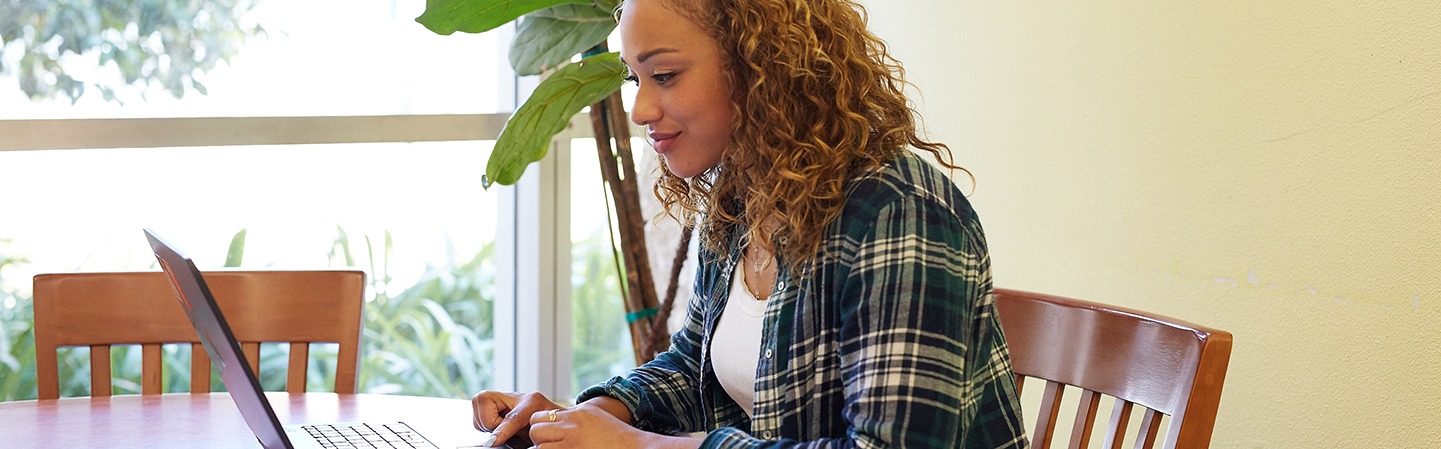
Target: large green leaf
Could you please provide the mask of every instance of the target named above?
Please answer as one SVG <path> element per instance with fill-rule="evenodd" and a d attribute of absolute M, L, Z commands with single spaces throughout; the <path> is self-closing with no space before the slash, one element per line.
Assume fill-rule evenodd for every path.
<path fill-rule="evenodd" d="M 449 35 L 457 31 L 473 33 L 485 32 L 510 22 L 528 13 L 562 4 L 592 4 L 592 0 L 426 0 L 426 10 L 415 20 L 437 34 Z"/>
<path fill-rule="evenodd" d="M 483 183 L 488 188 L 493 182 L 511 186 L 519 179 L 528 165 L 543 158 L 548 150 L 550 139 L 566 127 L 571 117 L 585 107 L 595 103 L 619 89 L 623 82 L 625 67 L 620 61 L 618 53 L 610 52 L 589 57 L 561 68 L 540 83 L 522 106 L 509 119 L 497 141 L 488 163 Z"/>
<path fill-rule="evenodd" d="M 534 12 L 525 16 L 512 43 L 509 54 L 510 63 L 518 75 L 537 75 L 546 70 L 557 67 L 566 62 L 573 56 L 592 47 L 606 38 L 616 26 L 612 10 L 593 4 L 565 4 Z"/>

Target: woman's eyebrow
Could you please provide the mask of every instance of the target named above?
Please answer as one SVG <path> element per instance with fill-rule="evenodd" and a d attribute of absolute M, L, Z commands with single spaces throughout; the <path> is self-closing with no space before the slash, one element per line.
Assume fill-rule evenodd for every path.
<path fill-rule="evenodd" d="M 662 47 L 660 48 L 653 49 L 642 53 L 636 57 L 636 63 L 643 63 L 648 59 L 658 54 L 679 52 L 678 49 L 667 47 Z M 622 63 L 629 64 L 624 58 L 621 58 Z"/>

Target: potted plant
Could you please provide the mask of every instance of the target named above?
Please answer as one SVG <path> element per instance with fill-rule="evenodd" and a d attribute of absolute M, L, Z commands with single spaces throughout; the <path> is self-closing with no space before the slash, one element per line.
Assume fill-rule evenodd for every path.
<path fill-rule="evenodd" d="M 627 119 L 619 93 L 626 70 L 617 53 L 608 50 L 604 41 L 616 26 L 614 11 L 621 0 L 427 0 L 426 10 L 415 20 L 437 34 L 482 33 L 519 20 L 518 30 L 509 51 L 510 64 L 518 75 L 546 75 L 524 103 L 515 111 L 500 134 L 486 168 L 483 185 L 516 183 L 529 165 L 544 158 L 552 138 L 566 127 L 573 116 L 589 106 L 602 177 L 610 188 L 619 225 L 622 264 L 625 268 L 623 295 L 637 364 L 646 362 L 668 345 L 665 325 L 691 230 L 684 230 L 663 304 L 657 298 L 649 265 Z M 575 55 L 584 56 L 577 62 L 570 62 Z"/>

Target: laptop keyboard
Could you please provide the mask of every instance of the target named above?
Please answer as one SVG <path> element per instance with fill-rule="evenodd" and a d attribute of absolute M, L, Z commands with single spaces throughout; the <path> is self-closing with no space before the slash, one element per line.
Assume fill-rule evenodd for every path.
<path fill-rule="evenodd" d="M 380 448 L 426 448 L 437 449 L 437 447 L 403 422 L 380 424 L 359 423 L 347 424 L 308 425 L 302 427 L 323 447 L 335 449 Z"/>

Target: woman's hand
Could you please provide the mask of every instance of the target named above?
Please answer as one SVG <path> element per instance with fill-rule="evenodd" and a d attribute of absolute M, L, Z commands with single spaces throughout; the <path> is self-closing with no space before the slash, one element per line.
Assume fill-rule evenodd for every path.
<path fill-rule="evenodd" d="M 550 410 L 558 410 L 564 408 L 538 393 L 509 393 L 494 391 L 483 391 L 472 398 L 475 426 L 478 430 L 492 432 L 496 437 L 497 444 L 509 441 L 512 437 L 529 438 L 529 425 L 533 415 Z"/>
<path fill-rule="evenodd" d="M 529 436 L 537 449 L 597 448 L 611 448 L 618 447 L 633 448 L 656 447 L 658 435 L 648 433 L 635 428 L 593 403 L 587 402 L 568 409 L 540 411 L 531 415 Z"/>

